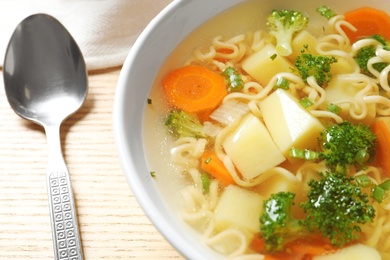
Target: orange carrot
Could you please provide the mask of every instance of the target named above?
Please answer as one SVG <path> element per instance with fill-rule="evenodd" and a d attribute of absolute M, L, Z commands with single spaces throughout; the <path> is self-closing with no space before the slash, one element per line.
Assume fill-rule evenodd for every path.
<path fill-rule="evenodd" d="M 312 257 L 318 255 L 329 254 L 335 251 L 336 250 L 330 243 L 330 242 L 319 236 L 310 236 L 312 237 L 299 239 L 293 241 L 286 246 L 290 249 L 293 255 L 299 255 L 308 257 Z"/>
<path fill-rule="evenodd" d="M 218 54 L 229 54 L 233 53 L 233 50 L 228 48 L 221 48 L 216 50 L 217 54 L 215 58 L 214 59 L 221 62 L 227 62 L 228 60 L 228 59 L 220 57 Z"/>
<path fill-rule="evenodd" d="M 201 168 L 212 176 L 220 181 L 223 185 L 227 186 L 235 183 L 232 177 L 224 165 L 224 164 L 217 156 L 214 151 L 209 150 L 204 152 L 201 159 Z"/>
<path fill-rule="evenodd" d="M 387 175 L 390 176 L 390 131 L 384 121 L 380 120 L 376 120 L 372 125 L 372 131 L 376 134 L 377 138 L 378 146 L 377 145 L 376 157 L 377 161 L 379 164 L 384 170 Z"/>
<path fill-rule="evenodd" d="M 264 252 L 265 248 L 265 242 L 264 238 L 260 237 L 259 234 L 255 234 L 252 239 L 251 244 L 250 242 L 249 248 L 253 250 L 258 253 L 260 253 Z"/>
<path fill-rule="evenodd" d="M 226 95 L 227 91 L 225 80 L 222 76 L 205 67 L 194 65 L 188 65 L 172 71 L 164 78 L 162 83 L 168 100 L 170 104 L 189 113 L 198 113 L 203 111 L 215 109 Z"/>
<path fill-rule="evenodd" d="M 348 29 L 344 29 L 346 33 L 352 44 L 359 39 L 377 34 L 384 36 L 388 40 L 390 40 L 390 16 L 384 11 L 368 7 L 363 7 L 358 9 L 350 11 L 345 13 L 345 20 L 353 25 L 357 29 L 356 33 Z"/>

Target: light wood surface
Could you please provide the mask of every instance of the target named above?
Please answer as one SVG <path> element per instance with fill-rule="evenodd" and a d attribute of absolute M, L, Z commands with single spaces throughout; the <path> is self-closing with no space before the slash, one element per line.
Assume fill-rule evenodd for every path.
<path fill-rule="evenodd" d="M 113 124 L 113 109 L 115 90 L 120 70 L 119 68 L 89 74 L 89 94 L 83 107 L 63 124 L 61 130 L 61 138 L 64 157 L 70 172 L 77 208 L 85 260 L 107 259 L 182 259 L 178 252 L 166 241 L 150 222 L 138 204 L 130 189 L 122 172 L 114 141 Z M 7 101 L 1 75 L 0 84 L 0 259 L 53 259 L 53 252 L 45 178 L 48 155 L 46 139 L 43 129 L 39 126 L 17 116 L 10 107 Z"/>

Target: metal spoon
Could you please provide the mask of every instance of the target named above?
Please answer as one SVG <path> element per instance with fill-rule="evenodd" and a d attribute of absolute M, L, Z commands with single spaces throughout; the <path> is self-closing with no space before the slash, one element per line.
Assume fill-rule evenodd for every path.
<path fill-rule="evenodd" d="M 47 184 L 55 259 L 83 259 L 78 223 L 69 173 L 62 155 L 60 136 L 60 127 L 63 121 L 81 107 L 87 95 L 87 74 L 84 60 L 81 51 L 72 37 L 59 21 L 48 15 L 42 14 L 37 14 L 28 17 L 17 26 L 11 38 L 6 52 L 3 69 L 5 90 L 8 100 L 12 108 L 19 116 L 32 121 L 44 127 L 47 137 L 49 156 L 47 176 Z"/>

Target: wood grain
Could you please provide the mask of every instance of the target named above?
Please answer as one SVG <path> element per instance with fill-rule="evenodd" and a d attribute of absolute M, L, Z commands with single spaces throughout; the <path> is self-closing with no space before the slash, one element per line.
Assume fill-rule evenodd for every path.
<path fill-rule="evenodd" d="M 114 141 L 112 115 L 115 91 L 120 69 L 118 68 L 89 74 L 89 93 L 84 106 L 64 123 L 61 129 L 61 138 L 64 157 L 70 172 L 77 208 L 85 259 L 182 259 L 179 253 L 168 244 L 147 218 L 132 194 L 121 169 Z M 3 81 L 1 76 L 0 101 L 0 260 L 18 259 L 53 259 L 53 254 L 45 177 L 48 158 L 46 138 L 42 128 L 17 116 L 9 106 L 4 90 Z"/>

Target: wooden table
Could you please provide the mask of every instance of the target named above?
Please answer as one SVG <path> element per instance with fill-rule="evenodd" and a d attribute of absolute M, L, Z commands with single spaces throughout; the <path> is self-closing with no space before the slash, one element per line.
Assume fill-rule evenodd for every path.
<path fill-rule="evenodd" d="M 182 259 L 178 252 L 172 248 L 150 222 L 138 204 L 130 189 L 122 172 L 114 142 L 113 123 L 113 110 L 114 96 L 120 68 L 116 68 L 89 74 L 89 94 L 83 107 L 63 124 L 61 131 L 63 153 L 70 172 L 76 203 L 85 259 L 95 260 L 100 259 Z M 53 250 L 45 178 L 48 155 L 46 139 L 43 129 L 39 126 L 17 116 L 10 107 L 5 96 L 2 75 L 0 81 L 0 260 L 19 259 L 53 259 Z"/>

